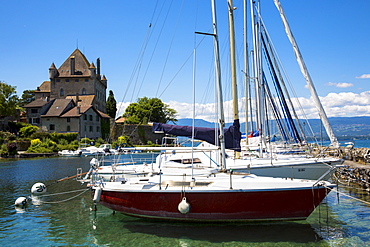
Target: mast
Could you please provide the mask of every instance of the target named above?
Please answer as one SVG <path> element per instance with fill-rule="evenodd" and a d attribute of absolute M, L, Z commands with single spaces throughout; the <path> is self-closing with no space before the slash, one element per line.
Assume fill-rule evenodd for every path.
<path fill-rule="evenodd" d="M 225 142 L 223 134 L 224 123 L 225 123 L 224 119 L 223 98 L 222 94 L 221 77 L 220 62 L 219 49 L 219 45 L 217 28 L 215 0 L 211 0 L 212 10 L 212 23 L 213 29 L 214 45 L 215 67 L 215 71 L 216 77 L 215 75 L 216 85 L 216 91 L 218 111 L 219 134 L 219 141 L 221 150 L 220 154 L 221 170 L 225 170 L 226 168 Z"/>
<path fill-rule="evenodd" d="M 245 116 L 246 122 L 245 126 L 246 140 L 246 145 L 248 145 L 248 133 L 249 125 L 248 127 L 249 119 L 248 121 L 249 117 L 248 111 L 249 107 L 248 105 L 249 95 L 249 77 L 250 79 L 249 70 L 249 64 L 248 51 L 247 32 L 247 0 L 244 0 L 244 50 L 244 72 L 245 96 L 245 112 L 246 118 Z"/>
<path fill-rule="evenodd" d="M 238 99 L 237 83 L 236 66 L 236 62 L 235 41 L 234 21 L 234 17 L 233 13 L 235 9 L 233 5 L 233 1 L 232 0 L 228 0 L 228 13 L 229 25 L 230 53 L 231 75 L 232 87 L 232 91 L 233 113 L 233 119 L 239 121 Z M 240 152 L 235 151 L 235 158 L 240 158 Z"/>
<path fill-rule="evenodd" d="M 335 148 L 339 147 L 339 144 L 334 134 L 324 109 L 317 94 L 316 90 L 314 86 L 311 78 L 304 61 L 297 44 L 294 37 L 292 33 L 288 22 L 282 7 L 279 0 L 273 0 L 280 14 L 287 35 L 292 45 L 294 52 L 302 73 L 305 79 L 318 111 L 321 118 L 324 126 L 332 144 Z"/>

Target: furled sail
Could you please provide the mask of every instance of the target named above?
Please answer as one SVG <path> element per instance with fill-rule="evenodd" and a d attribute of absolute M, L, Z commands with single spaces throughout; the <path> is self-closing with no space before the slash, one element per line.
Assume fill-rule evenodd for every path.
<path fill-rule="evenodd" d="M 181 126 L 168 124 L 158 123 L 154 123 L 152 128 L 153 132 L 162 132 L 173 135 L 177 136 L 192 137 L 192 130 L 194 127 L 194 139 L 202 140 L 214 145 L 218 145 L 218 141 L 217 143 L 215 139 L 216 134 L 216 130 L 218 134 L 218 129 L 216 128 L 197 127 L 185 126 Z M 227 149 L 231 149 L 240 152 L 241 150 L 240 142 L 241 138 L 240 126 L 239 119 L 236 119 L 230 127 L 224 129 L 224 134 L 225 146 Z"/>

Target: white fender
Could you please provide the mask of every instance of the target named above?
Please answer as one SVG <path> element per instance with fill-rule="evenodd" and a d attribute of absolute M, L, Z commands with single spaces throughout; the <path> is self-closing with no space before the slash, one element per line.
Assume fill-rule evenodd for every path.
<path fill-rule="evenodd" d="M 190 209 L 190 204 L 186 201 L 186 197 L 185 196 L 179 204 L 178 207 L 179 212 L 183 214 L 185 214 L 189 213 Z"/>
<path fill-rule="evenodd" d="M 93 202 L 95 203 L 100 201 L 101 191 L 102 193 L 102 188 L 99 187 L 95 189 L 94 197 L 93 198 Z"/>
<path fill-rule="evenodd" d="M 46 186 L 42 183 L 35 183 L 32 187 L 31 189 L 31 193 L 34 194 L 42 194 L 46 192 L 47 191 Z"/>

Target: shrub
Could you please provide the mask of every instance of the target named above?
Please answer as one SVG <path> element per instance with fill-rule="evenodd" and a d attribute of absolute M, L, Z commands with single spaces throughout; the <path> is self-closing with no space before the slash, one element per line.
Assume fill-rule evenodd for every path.
<path fill-rule="evenodd" d="M 51 138 L 50 137 L 51 134 L 46 132 L 37 132 L 33 133 L 30 137 L 32 139 L 38 139 L 43 140 L 47 138 Z"/>
<path fill-rule="evenodd" d="M 10 142 L 8 143 L 7 144 L 7 150 L 10 156 L 11 155 L 16 155 L 17 153 L 17 147 L 16 142 Z"/>
<path fill-rule="evenodd" d="M 30 126 L 22 127 L 20 130 L 20 135 L 23 137 L 29 137 L 34 133 L 38 131 L 40 129 L 36 126 L 32 126 L 32 125 Z"/>

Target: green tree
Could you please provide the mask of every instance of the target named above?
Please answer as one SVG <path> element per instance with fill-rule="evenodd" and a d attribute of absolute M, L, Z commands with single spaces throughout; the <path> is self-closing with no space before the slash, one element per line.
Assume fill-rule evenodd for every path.
<path fill-rule="evenodd" d="M 35 90 L 24 90 L 22 95 L 20 99 L 19 100 L 18 106 L 19 105 L 20 107 L 24 107 L 23 106 L 28 104 L 35 100 Z"/>
<path fill-rule="evenodd" d="M 17 105 L 18 101 L 18 98 L 16 94 L 16 87 L 12 86 L 0 81 L 0 117 L 11 116 L 16 116 L 17 111 L 16 110 Z"/>
<path fill-rule="evenodd" d="M 107 113 L 109 116 L 115 119 L 116 113 L 117 112 L 116 101 L 114 97 L 114 95 L 112 90 L 110 90 L 109 93 L 109 95 L 106 103 Z"/>
<path fill-rule="evenodd" d="M 177 122 L 176 115 L 177 114 L 176 110 L 169 108 L 169 105 L 163 103 L 160 99 L 156 98 L 152 98 L 142 97 L 144 98 L 139 98 L 137 103 L 131 103 L 126 109 L 123 115 L 126 119 L 125 123 L 134 124 L 146 124 L 149 122 L 160 122 L 158 123 Z"/>

